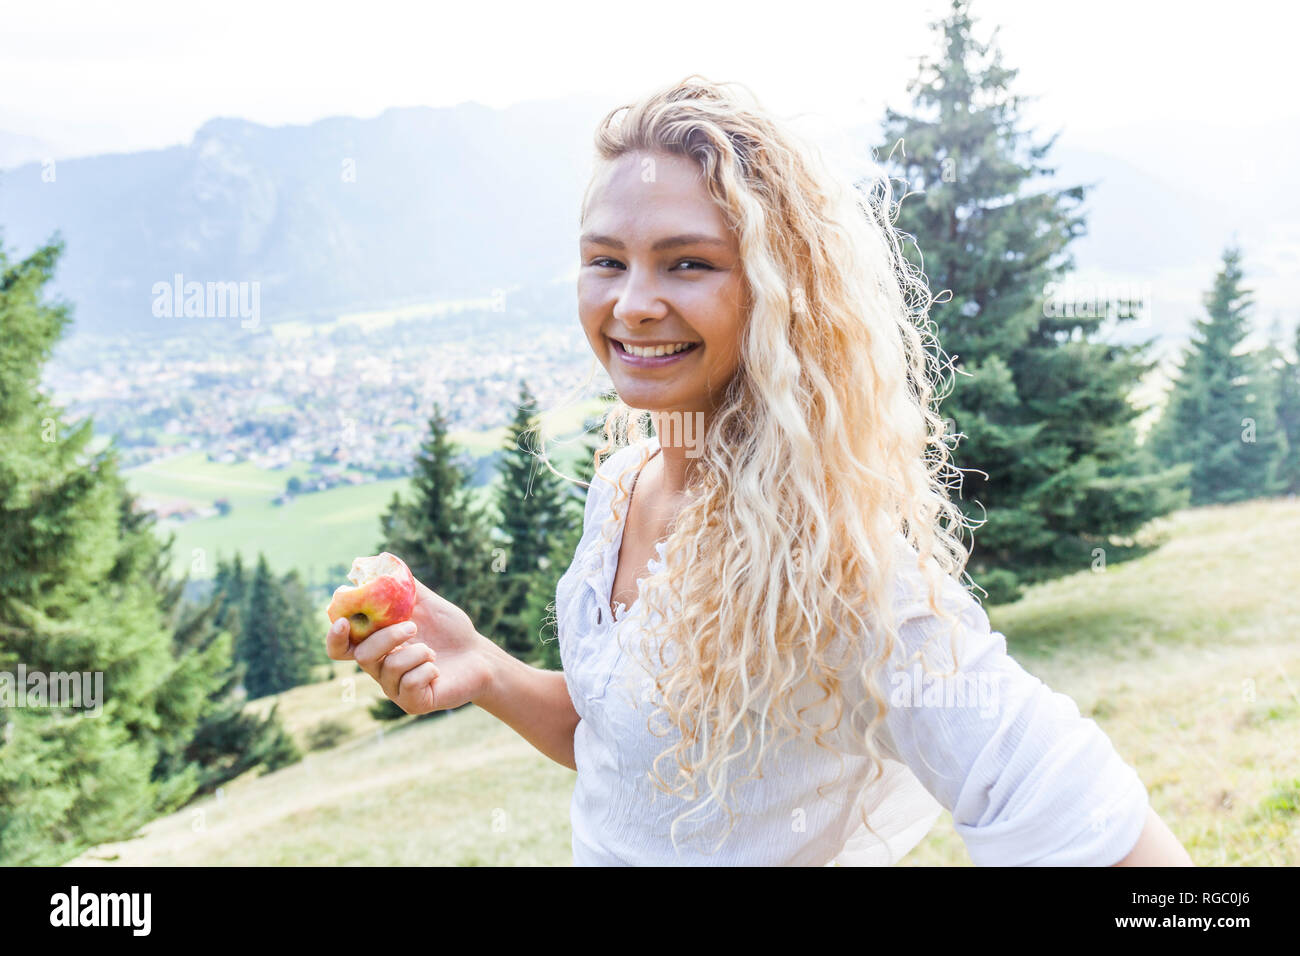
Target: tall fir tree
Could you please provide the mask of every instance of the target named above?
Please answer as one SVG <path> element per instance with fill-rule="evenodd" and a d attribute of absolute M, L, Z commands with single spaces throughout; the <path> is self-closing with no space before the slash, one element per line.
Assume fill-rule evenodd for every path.
<path fill-rule="evenodd" d="M 522 383 L 515 415 L 507 430 L 500 466 L 501 481 L 497 495 L 500 529 L 508 543 L 508 558 L 500 572 L 504 601 L 502 617 L 497 629 L 503 647 L 519 659 L 530 660 L 538 649 L 538 636 L 531 628 L 531 616 L 527 613 L 529 593 L 537 579 L 549 580 L 548 570 L 556 537 L 561 536 L 571 522 L 564 506 L 569 493 L 566 482 L 543 465 L 538 457 L 541 436 L 537 424 L 536 402 L 526 383 Z"/>
<path fill-rule="evenodd" d="M 214 576 L 214 595 L 221 598 L 214 614 L 213 625 L 219 628 L 230 628 L 233 633 L 239 634 L 241 629 L 240 615 L 246 603 L 248 582 L 240 553 L 237 551 L 229 562 L 219 558 Z"/>
<path fill-rule="evenodd" d="M 587 490 L 594 477 L 594 454 L 603 443 L 601 432 L 603 416 L 585 421 L 582 437 L 572 463 L 575 478 L 585 483 L 585 487 L 568 485 L 560 515 L 560 528 L 552 533 L 546 567 L 533 578 L 525 602 L 523 618 L 527 632 L 533 638 L 534 648 L 530 661 L 535 666 L 550 670 L 562 670 L 562 662 L 558 646 L 556 597 L 559 580 L 571 565 L 584 530 L 584 515 Z M 603 396 L 607 404 L 613 399 L 612 393 Z"/>
<path fill-rule="evenodd" d="M 1279 352 L 1279 360 L 1276 366 L 1276 381 L 1275 392 L 1277 400 L 1276 413 L 1278 427 L 1285 439 L 1286 446 L 1279 463 L 1278 476 L 1281 491 L 1291 494 L 1300 493 L 1300 323 L 1296 325 L 1291 358 Z"/>
<path fill-rule="evenodd" d="M 381 521 L 381 548 L 400 557 L 409 566 L 416 579 L 465 611 L 479 632 L 500 643 L 495 634 L 502 614 L 503 595 L 491 567 L 494 557 L 490 525 L 484 510 L 474 503 L 468 470 L 457 458 L 457 450 L 448 437 L 448 424 L 440 408 L 435 405 L 429 423 L 429 434 L 415 460 L 410 501 L 395 493 Z"/>
<path fill-rule="evenodd" d="M 41 370 L 71 317 L 67 305 L 47 303 L 44 293 L 63 247 L 56 241 L 15 262 L 0 248 L 0 703 L 0 864 L 60 863 L 96 843 L 129 837 L 144 821 L 185 801 L 197 782 L 194 773 L 166 758 L 192 738 L 228 646 L 187 647 L 189 627 L 170 618 L 180 592 L 166 579 L 167 553 L 119 475 L 116 448 L 92 449 L 92 422 L 64 423 L 62 413 L 40 389 Z M 48 691 L 59 674 L 90 676 L 92 694 L 102 689 L 96 716 L 37 700 L 30 706 L 15 706 L 42 674 Z M 15 684 L 19 664 L 30 678 L 22 687 Z"/>
<path fill-rule="evenodd" d="M 1205 298 L 1206 317 L 1198 319 L 1163 415 L 1150 437 L 1154 453 L 1165 460 L 1189 463 L 1192 504 L 1226 503 L 1279 493 L 1287 484 L 1280 472 L 1287 444 L 1278 420 L 1274 380 L 1261 355 L 1243 349 L 1250 330 L 1251 291 L 1245 289 L 1240 250 L 1230 246 L 1223 253 L 1222 266 Z"/>
<path fill-rule="evenodd" d="M 260 555 L 252 577 L 244 616 L 241 658 L 246 667 L 244 685 L 249 698 L 258 698 L 284 691 L 312 681 L 316 665 L 320 664 L 318 637 L 308 629 L 307 620 L 313 612 L 309 605 L 303 604 L 301 587 L 293 590 L 271 572 L 264 555 Z"/>
<path fill-rule="evenodd" d="M 964 472 L 960 505 L 977 525 L 969 571 L 994 602 L 1014 599 L 1025 583 L 1086 567 L 1094 548 L 1181 504 L 1179 470 L 1143 471 L 1133 425 L 1140 412 L 1127 398 L 1154 362 L 1146 359 L 1152 343 L 1124 347 L 1101 340 L 1106 315 L 1052 307 L 1050 291 L 1073 266 L 1068 244 L 1084 232 L 1084 187 L 1044 188 L 1054 170 L 1044 161 L 1056 138 L 1037 145 L 1021 127 L 1022 98 L 1009 92 L 1017 71 L 1004 66 L 994 41 L 977 41 L 966 0 L 956 0 L 945 19 L 932 25 L 941 39 L 941 56 L 924 62 L 911 86 L 912 112 L 887 111 L 881 155 L 914 194 L 898 204 L 897 227 L 917 241 L 905 251 L 915 266 L 922 267 L 937 300 L 930 309 L 939 340 L 957 370 L 941 411 L 959 440 L 952 460 Z"/>
<path fill-rule="evenodd" d="M 241 617 L 230 610 L 230 587 L 242 594 L 242 582 L 236 587 L 231 566 L 219 561 L 214 591 L 205 604 L 178 603 L 169 612 L 173 623 L 173 641 L 179 658 L 189 658 L 208 676 L 196 726 L 185 740 L 164 750 L 155 769 L 155 778 L 184 780 L 193 794 L 204 794 L 251 769 L 261 766 L 265 773 L 297 760 L 302 756 L 280 722 L 275 706 L 264 718 L 244 707 L 243 681 L 246 667 L 233 656 L 233 628 Z M 218 625 L 217 620 L 224 614 L 229 625 Z M 243 573 L 238 556 L 232 567 Z M 172 714 L 165 714 L 165 723 L 173 720 Z"/>
<path fill-rule="evenodd" d="M 321 636 L 329 623 L 319 602 L 313 597 L 300 571 L 292 568 L 282 576 L 279 583 L 285 598 L 286 606 L 292 614 L 292 621 L 298 632 L 292 645 L 298 649 L 309 680 L 328 679 L 332 676 L 332 665 Z"/>
<path fill-rule="evenodd" d="M 522 616 L 526 630 L 532 641 L 532 647 L 527 661 L 535 666 L 549 670 L 561 670 L 562 666 L 557 637 L 556 590 L 560 579 L 569 568 L 583 533 L 584 497 L 569 496 L 563 509 L 564 525 L 553 537 L 546 567 L 533 577 L 526 595 Z"/>
<path fill-rule="evenodd" d="M 160 788 L 160 810 L 171 810 L 180 806 L 202 789 L 204 767 L 184 755 L 214 708 L 214 700 L 221 697 L 226 673 L 232 666 L 232 636 L 212 624 L 218 605 L 212 601 L 197 607 L 183 599 L 187 579 L 172 579 L 170 571 L 174 534 L 159 548 L 151 542 L 141 548 L 142 567 L 160 599 L 160 606 L 172 643 L 172 673 L 161 683 L 156 707 L 159 727 L 158 752 L 151 776 Z M 120 519 L 124 529 L 139 530 L 152 529 L 156 520 L 153 514 L 135 510 L 131 496 L 124 496 Z"/>

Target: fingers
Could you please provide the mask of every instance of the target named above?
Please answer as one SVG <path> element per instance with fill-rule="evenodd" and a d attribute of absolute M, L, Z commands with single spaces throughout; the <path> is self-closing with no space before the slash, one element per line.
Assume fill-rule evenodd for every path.
<path fill-rule="evenodd" d="M 435 697 L 432 685 L 439 675 L 437 667 L 431 662 L 425 662 L 407 671 L 401 678 L 397 696 L 393 698 L 408 714 L 422 714 L 434 710 Z"/>
<path fill-rule="evenodd" d="M 328 656 L 334 660 L 348 660 L 353 659 L 353 647 L 350 637 L 350 623 L 348 617 L 341 617 L 331 625 L 326 637 L 326 647 Z"/>
<path fill-rule="evenodd" d="M 379 668 L 385 656 L 402 644 L 414 637 L 417 629 L 414 623 L 409 621 L 379 629 L 354 646 L 353 651 L 356 660 L 364 670 L 377 680 L 379 679 Z"/>
<path fill-rule="evenodd" d="M 436 660 L 436 655 L 432 648 L 421 642 L 414 642 L 400 647 L 387 655 L 383 660 L 380 667 L 379 682 L 386 695 L 396 701 L 400 693 L 400 686 L 406 674 L 417 667 Z"/>

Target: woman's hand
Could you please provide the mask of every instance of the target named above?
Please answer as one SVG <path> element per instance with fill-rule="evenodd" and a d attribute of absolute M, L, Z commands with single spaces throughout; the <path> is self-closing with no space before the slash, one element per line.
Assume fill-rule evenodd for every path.
<path fill-rule="evenodd" d="M 417 601 L 410 621 L 379 629 L 357 644 L 351 643 L 348 618 L 342 618 L 331 627 L 326 637 L 327 654 L 334 660 L 355 660 L 406 713 L 416 715 L 456 708 L 475 699 L 490 687 L 492 653 L 496 646 L 477 632 L 465 612 L 417 581 Z"/>

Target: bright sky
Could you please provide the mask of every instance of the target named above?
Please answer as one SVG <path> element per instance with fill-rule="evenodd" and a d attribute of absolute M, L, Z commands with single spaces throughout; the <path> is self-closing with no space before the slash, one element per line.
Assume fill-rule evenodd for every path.
<path fill-rule="evenodd" d="M 926 24 L 947 7 L 946 2 L 696 2 L 687 4 L 542 2 L 394 3 L 377 0 L 341 3 L 205 2 L 40 2 L 9 6 L 0 35 L 0 130 L 38 137 L 65 151 L 136 149 L 182 142 L 212 116 L 238 116 L 269 124 L 308 122 L 329 115 L 372 116 L 392 106 L 453 104 L 470 99 L 492 106 L 574 93 L 593 93 L 617 101 L 693 72 L 745 82 L 774 109 L 876 118 L 885 102 L 902 106 L 916 57 L 935 49 Z M 1300 115 L 1294 97 L 1294 38 L 1300 15 L 1291 3 L 1236 0 L 1228 11 L 1216 5 L 1093 0 L 1086 5 L 1046 4 L 1032 0 L 976 0 L 973 11 L 985 30 L 999 23 L 1006 61 L 1021 70 L 1018 90 L 1041 97 L 1032 114 L 1047 130 L 1066 126 L 1076 136 L 1140 126 L 1152 117 L 1186 125 L 1194 145 L 1203 126 L 1254 126 Z"/>

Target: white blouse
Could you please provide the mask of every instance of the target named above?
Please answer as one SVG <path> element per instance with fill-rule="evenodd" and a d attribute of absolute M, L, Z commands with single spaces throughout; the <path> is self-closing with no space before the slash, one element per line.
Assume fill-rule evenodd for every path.
<path fill-rule="evenodd" d="M 1144 827 L 1149 800 L 1145 786 L 1093 720 L 1082 717 L 1073 701 L 1024 671 L 1007 653 L 1004 635 L 991 631 L 985 611 L 958 582 L 946 577 L 943 598 L 958 610 L 957 677 L 941 676 L 953 667 L 948 623 L 931 612 L 923 577 L 913 561 L 901 561 L 896 592 L 900 639 L 886 691 L 890 705 L 875 739 L 885 758 L 883 776 L 868 784 L 873 765 L 858 736 L 865 727 L 845 714 L 830 751 L 799 735 L 763 760 L 763 777 L 737 784 L 728 802 L 739 817 L 719 848 L 725 818 L 715 806 L 713 817 L 696 814 L 679 824 L 674 849 L 668 825 L 685 810 L 702 805 L 658 791 L 648 776 L 652 763 L 678 736 L 659 713 L 654 735 L 646 725 L 658 693 L 639 656 L 643 610 L 640 598 L 613 620 L 608 610 L 629 499 L 610 514 L 620 473 L 627 489 L 658 445 L 653 436 L 611 455 L 588 491 L 582 537 L 573 562 L 557 587 L 558 640 L 567 686 L 580 719 L 573 739 L 577 776 L 571 807 L 574 865 L 890 865 L 916 846 L 946 807 L 975 865 L 1113 865 L 1129 853 Z M 928 672 L 919 661 L 905 662 L 939 628 L 927 650 Z M 669 780 L 676 764 L 668 757 L 658 767 Z M 663 541 L 651 566 L 662 567 Z M 860 823 L 863 808 L 876 836 Z"/>

